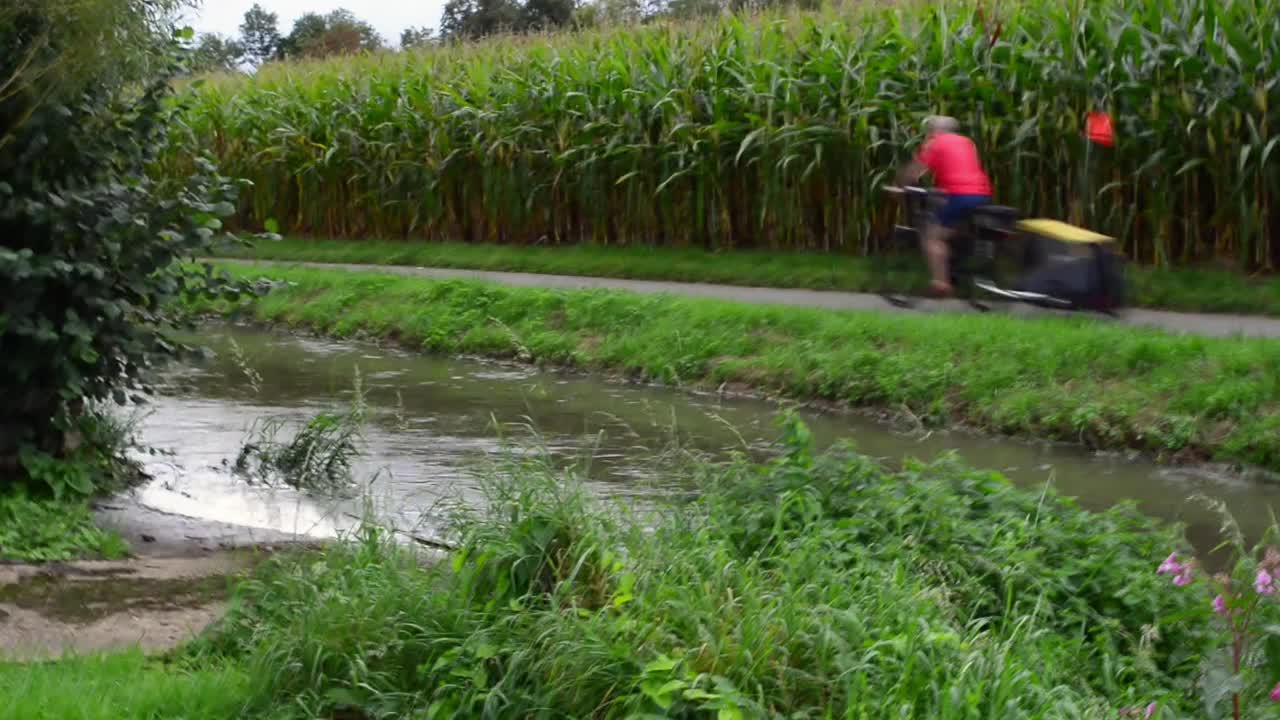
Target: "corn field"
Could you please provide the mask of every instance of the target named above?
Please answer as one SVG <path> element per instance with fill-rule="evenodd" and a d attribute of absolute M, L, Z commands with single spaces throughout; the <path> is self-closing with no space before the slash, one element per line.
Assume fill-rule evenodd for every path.
<path fill-rule="evenodd" d="M 1280 187 L 1275 154 L 1280 0 L 1043 0 L 984 6 L 946 2 L 718 19 L 698 24 L 595 31 L 265 68 L 251 78 L 210 80 L 191 90 L 183 131 L 194 151 L 211 151 L 225 172 L 253 181 L 243 195 L 240 221 L 251 227 L 274 218 L 283 232 L 348 237 L 377 236 L 494 242 L 867 251 L 891 224 L 894 208 L 878 189 L 920 140 L 920 121 L 930 112 L 955 115 L 979 145 L 1000 201 L 1032 214 L 1076 221 L 1121 238 L 1131 259 L 1161 266 L 1224 260 L 1242 268 L 1273 269 L 1280 254 L 1280 229 L 1270 213 Z M 1089 146 L 1083 136 L 1085 114 L 1094 109 L 1113 113 L 1116 147 Z M 166 172 L 182 173 L 190 159 L 172 156 L 163 162 Z"/>

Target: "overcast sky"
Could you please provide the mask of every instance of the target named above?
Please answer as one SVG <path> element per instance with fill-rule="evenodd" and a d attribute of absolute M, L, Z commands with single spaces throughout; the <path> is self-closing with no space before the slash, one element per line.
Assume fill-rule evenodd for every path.
<path fill-rule="evenodd" d="M 392 45 L 397 44 L 402 30 L 410 26 L 438 29 L 440 17 L 445 0 L 203 0 L 198 10 L 188 13 L 187 22 L 198 32 L 213 32 L 236 36 L 244 14 L 256 1 L 268 11 L 278 14 L 281 35 L 288 34 L 294 20 L 306 12 L 326 13 L 342 6 L 371 24 L 382 36 L 384 41 Z"/>

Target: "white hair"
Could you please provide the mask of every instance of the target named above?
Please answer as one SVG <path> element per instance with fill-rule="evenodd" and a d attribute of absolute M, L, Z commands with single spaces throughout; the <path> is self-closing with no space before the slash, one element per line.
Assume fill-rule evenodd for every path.
<path fill-rule="evenodd" d="M 956 132 L 959 128 L 959 122 L 953 117 L 947 116 L 935 115 L 927 117 L 924 124 L 926 134 L 945 133 Z"/>

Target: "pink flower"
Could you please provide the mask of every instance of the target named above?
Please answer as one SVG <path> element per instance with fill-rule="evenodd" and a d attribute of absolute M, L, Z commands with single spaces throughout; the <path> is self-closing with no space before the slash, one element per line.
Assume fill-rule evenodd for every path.
<path fill-rule="evenodd" d="M 1227 609 L 1224 597 L 1220 594 L 1213 599 L 1212 606 L 1214 612 L 1220 615 L 1227 615 Z"/>
<path fill-rule="evenodd" d="M 1269 697 L 1275 702 L 1280 702 L 1280 682 L 1278 682 L 1269 693 Z"/>
<path fill-rule="evenodd" d="M 1174 574 L 1173 584 L 1180 587 L 1187 585 L 1192 581 L 1193 575 L 1193 563 L 1182 563 L 1178 558 L 1177 553 L 1171 553 L 1157 568 L 1157 574 Z"/>
<path fill-rule="evenodd" d="M 1254 587 L 1259 594 L 1266 595 L 1274 594 L 1275 590 L 1273 583 L 1274 579 L 1270 573 L 1265 569 L 1259 569 L 1256 576 Z"/>
<path fill-rule="evenodd" d="M 1137 707 L 1120 707 L 1120 717 L 1137 717 L 1139 711 Z M 1143 717 L 1150 717 L 1156 714 L 1157 707 L 1161 704 L 1153 701 L 1146 709 L 1141 711 Z"/>

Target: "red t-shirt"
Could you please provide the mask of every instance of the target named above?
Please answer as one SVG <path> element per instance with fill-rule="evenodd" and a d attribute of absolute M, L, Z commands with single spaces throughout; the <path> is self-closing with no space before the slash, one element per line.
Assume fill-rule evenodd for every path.
<path fill-rule="evenodd" d="M 990 180 L 982 168 L 974 143 L 966 137 L 952 133 L 940 133 L 931 137 L 920 150 L 917 159 L 933 173 L 937 187 L 952 195 L 992 195 Z"/>

